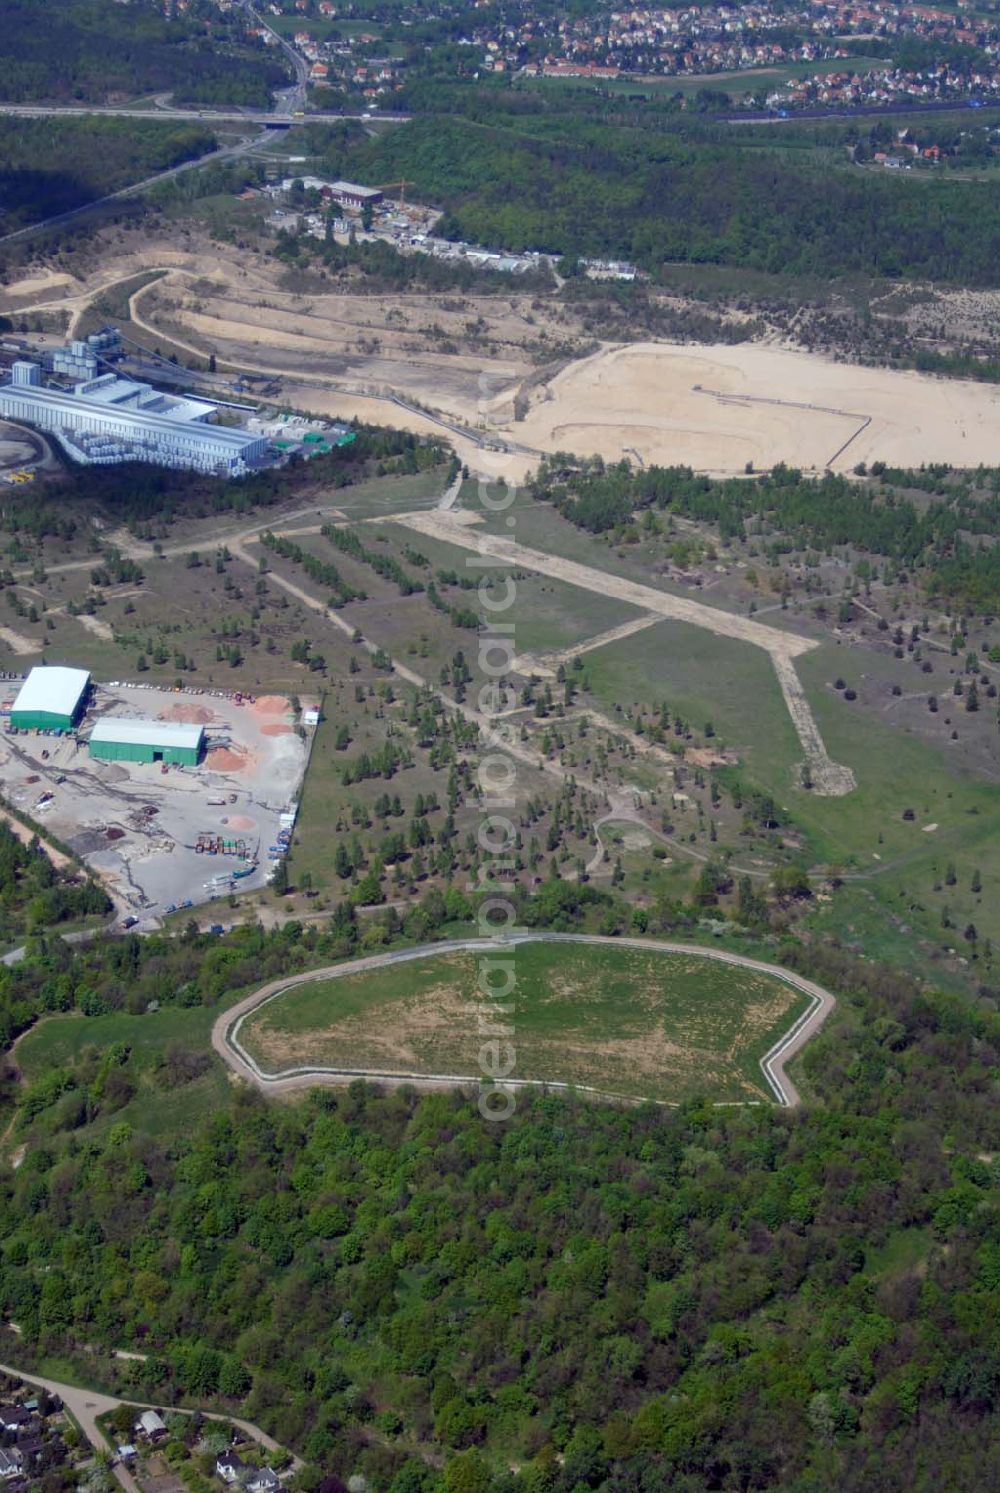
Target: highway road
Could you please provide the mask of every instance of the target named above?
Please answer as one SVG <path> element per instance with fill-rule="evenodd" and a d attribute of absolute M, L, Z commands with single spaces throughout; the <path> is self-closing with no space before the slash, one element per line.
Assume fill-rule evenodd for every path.
<path fill-rule="evenodd" d="M 280 1094 L 299 1089 L 348 1082 L 356 1078 L 433 1088 L 479 1083 L 479 1079 L 471 1075 L 406 1073 L 324 1067 L 290 1070 L 274 1076 L 263 1072 L 238 1039 L 245 1017 L 286 990 L 312 981 L 377 970 L 428 956 L 456 952 L 501 951 L 529 941 L 563 942 L 634 948 L 668 954 L 692 955 L 769 975 L 782 981 L 808 997 L 808 1007 L 760 1061 L 761 1070 L 778 1104 L 790 1108 L 801 1103 L 799 1092 L 787 1073 L 787 1065 L 818 1030 L 835 1007 L 835 996 L 818 984 L 781 967 L 717 948 L 636 937 L 611 937 L 530 930 L 514 932 L 496 940 L 478 939 L 444 941 L 357 959 L 267 983 L 218 1016 L 212 1031 L 212 1047 L 233 1071 L 267 1094 Z M 606 1098 L 616 1097 L 586 1086 L 554 1081 L 509 1079 L 509 1088 L 573 1089 Z"/>
<path fill-rule="evenodd" d="M 20 104 L 0 103 L 0 115 L 29 118 L 96 117 L 133 118 L 148 121 L 174 120 L 207 124 L 228 123 L 285 129 L 294 123 L 347 120 L 407 123 L 412 116 L 399 113 L 354 113 L 325 111 L 309 113 L 300 121 L 293 118 L 291 113 L 254 110 L 168 107 L 140 108 L 133 106 Z"/>
<path fill-rule="evenodd" d="M 249 18 L 270 35 L 291 63 L 295 76 L 295 84 L 291 88 L 279 91 L 275 112 L 278 115 L 292 116 L 297 112 L 305 110 L 309 75 L 309 62 L 295 46 L 279 33 L 273 29 L 254 7 L 250 0 L 246 0 L 245 9 Z"/>
<path fill-rule="evenodd" d="M 99 198 L 94 199 L 78 207 L 32 224 L 0 237 L 0 245 L 25 239 L 46 229 L 72 222 L 99 206 L 126 199 L 185 172 L 213 163 L 232 160 L 257 148 L 267 139 L 266 135 L 256 133 L 253 137 L 187 161 Z"/>

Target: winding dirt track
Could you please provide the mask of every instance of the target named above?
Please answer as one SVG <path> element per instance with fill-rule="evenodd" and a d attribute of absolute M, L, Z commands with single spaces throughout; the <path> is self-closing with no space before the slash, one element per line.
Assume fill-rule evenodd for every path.
<path fill-rule="evenodd" d="M 398 964 L 439 954 L 507 949 L 526 942 L 560 942 L 629 947 L 650 951 L 698 956 L 776 977 L 808 997 L 810 1005 L 760 1061 L 761 1070 L 779 1106 L 794 1107 L 802 1101 L 786 1067 L 829 1016 L 836 1003 L 834 995 L 817 984 L 778 966 L 720 949 L 634 937 L 613 938 L 594 935 L 525 931 L 494 939 L 450 940 L 348 961 L 270 982 L 256 990 L 219 1016 L 212 1027 L 212 1047 L 234 1073 L 258 1087 L 264 1094 L 275 1095 L 311 1087 L 343 1085 L 361 1077 L 395 1086 L 406 1084 L 435 1089 L 482 1082 L 477 1076 L 465 1074 L 426 1074 L 326 1067 L 289 1069 L 273 1075 L 263 1071 L 238 1040 L 245 1017 L 289 989 L 319 980 L 389 968 Z M 623 1097 L 565 1082 L 509 1079 L 505 1084 L 511 1088 L 574 1089 L 612 1100 Z"/>

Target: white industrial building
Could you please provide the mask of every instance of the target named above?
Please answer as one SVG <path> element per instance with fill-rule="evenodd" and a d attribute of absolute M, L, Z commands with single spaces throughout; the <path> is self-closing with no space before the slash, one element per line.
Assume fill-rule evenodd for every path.
<path fill-rule="evenodd" d="M 72 458 L 85 464 L 112 464 L 135 460 L 211 473 L 238 475 L 265 456 L 269 443 L 264 436 L 214 424 L 215 406 L 206 402 L 169 396 L 147 385 L 108 374 L 76 384 L 72 392 L 43 387 L 38 365 L 22 361 L 13 364 L 11 383 L 0 386 L 0 415 L 24 422 L 54 436 Z"/>

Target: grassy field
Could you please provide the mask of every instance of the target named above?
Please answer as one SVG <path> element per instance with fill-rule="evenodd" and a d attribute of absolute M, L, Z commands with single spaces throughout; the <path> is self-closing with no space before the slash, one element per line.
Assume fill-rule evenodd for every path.
<path fill-rule="evenodd" d="M 235 557 L 216 568 L 217 550 L 235 536 L 283 526 L 280 508 L 251 517 L 230 515 L 205 521 L 182 519 L 163 527 L 164 554 L 143 559 L 144 581 L 100 587 L 92 585 L 91 569 L 101 563 L 101 555 L 88 548 L 93 536 L 75 513 L 76 531 L 70 540 L 53 533 L 37 544 L 20 540 L 21 548 L 11 556 L 17 582 L 7 591 L 0 622 L 18 636 L 20 666 L 46 661 L 89 668 L 97 678 L 136 677 L 138 656 L 145 657 L 147 680 L 172 682 L 181 673 L 202 684 L 231 684 L 257 689 L 314 688 L 319 681 L 287 656 L 293 642 L 306 635 L 318 650 L 330 655 L 344 635 L 331 623 L 302 607 L 273 585 L 259 593 L 257 571 Z M 335 492 L 312 487 L 293 500 L 298 514 L 313 500 L 318 509 L 297 523 L 318 525 L 320 508 L 336 502 L 338 510 L 360 519 L 430 502 L 443 489 L 443 473 L 434 471 L 413 476 L 376 478 Z M 240 646 L 239 679 L 229 664 L 216 658 L 220 636 Z M 94 615 L 73 615 L 72 609 L 82 610 L 92 594 L 98 603 Z M 29 564 L 42 566 L 46 579 L 38 583 L 28 572 Z M 189 669 L 178 669 L 178 652 L 192 663 Z M 0 660 L 15 663 L 0 642 Z M 324 543 L 312 535 L 316 550 Z"/>
<path fill-rule="evenodd" d="M 611 597 L 603 597 L 544 575 L 520 570 L 516 574 L 516 607 L 513 611 L 515 651 L 538 653 L 565 648 L 639 616 L 638 608 Z M 408 546 L 426 556 L 434 567 L 448 569 L 477 581 L 490 571 L 478 563 L 470 551 L 411 531 L 401 526 L 388 524 L 384 528 L 372 531 L 376 536 L 383 533 L 391 539 L 394 553 L 401 557 L 402 547 Z M 469 592 L 467 604 L 476 607 L 475 592 Z"/>
<path fill-rule="evenodd" d="M 609 1092 L 674 1102 L 702 1094 L 720 1102 L 770 1098 L 758 1061 L 804 1007 L 804 999 L 780 980 L 702 958 L 619 947 L 556 945 L 541 942 L 518 946 L 512 954 L 516 983 L 513 1042 L 518 1057 L 513 1077 L 576 1083 Z M 476 1074 L 481 1037 L 477 1029 L 477 959 L 470 953 L 436 954 L 387 969 L 315 981 L 285 992 L 244 1020 L 239 1040 L 266 1072 L 317 1064 L 393 1072 Z"/>

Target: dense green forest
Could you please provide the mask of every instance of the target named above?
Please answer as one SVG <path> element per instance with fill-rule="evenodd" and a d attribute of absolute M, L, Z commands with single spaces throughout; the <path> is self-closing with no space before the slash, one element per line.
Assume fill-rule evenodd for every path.
<path fill-rule="evenodd" d="M 681 467 L 633 471 L 626 462 L 609 469 L 595 461 L 575 472 L 555 462 L 543 467 L 531 485 L 537 498 L 553 501 L 567 519 L 590 532 L 622 534 L 631 527 L 636 511 L 653 508 L 717 526 L 721 538 L 745 540 L 751 524 L 765 556 L 777 560 L 792 548 L 829 550 L 837 546 L 892 561 L 905 570 L 916 569 L 929 595 L 984 613 L 1000 609 L 1000 551 L 993 540 L 1000 527 L 1000 471 L 958 474 L 944 467 L 916 472 L 888 469 L 876 462 L 868 483 L 829 473 L 818 479 L 781 465 L 759 477 L 715 480 Z M 917 493 L 932 500 L 916 502 Z"/>
<path fill-rule="evenodd" d="M 138 180 L 214 150 L 217 141 L 208 126 L 106 118 L 72 119 L 24 119 L 0 118 L 0 223 L 5 233 L 83 205 Z"/>
<path fill-rule="evenodd" d="M 564 255 L 627 256 L 654 274 L 666 261 L 740 266 L 777 275 L 911 277 L 971 285 L 996 285 L 1000 274 L 1000 183 L 940 180 L 922 184 L 854 167 L 827 146 L 796 150 L 796 128 L 789 125 L 778 143 L 764 128 L 742 131 L 681 115 L 596 118 L 570 94 L 558 109 L 536 95 L 494 90 L 457 92 L 451 101 L 461 113 L 428 113 L 373 140 L 342 129 L 327 139 L 325 168 L 364 181 L 410 180 L 414 195 L 447 209 L 439 229 L 446 235 L 513 250 L 534 249 Z M 313 142 L 322 148 L 323 136 L 312 126 Z"/>
<path fill-rule="evenodd" d="M 177 12 L 168 21 L 160 7 L 142 0 L 123 5 L 111 0 L 0 0 L 0 25 L 4 39 L 4 64 L 0 78 L 0 96 L 11 101 L 43 100 L 101 102 L 169 89 L 178 101 L 269 107 L 271 90 L 288 82 L 282 63 L 249 45 L 243 24 L 227 23 L 217 8 L 196 1 L 183 15 Z"/>
<path fill-rule="evenodd" d="M 9 945 L 22 935 L 63 922 L 111 912 L 111 905 L 104 891 L 91 879 L 73 871 L 61 874 L 55 870 L 51 861 L 35 840 L 24 843 L 5 822 L 0 822 L 0 944 Z"/>
<path fill-rule="evenodd" d="M 92 1050 L 22 1095 L 23 1123 L 49 1110 L 59 1121 L 0 1182 L 0 1305 L 23 1332 L 4 1352 L 64 1354 L 84 1343 L 137 1348 L 149 1357 L 114 1369 L 135 1396 L 228 1404 L 267 1426 L 309 1458 L 305 1486 L 358 1472 L 391 1493 L 614 1493 L 709 1490 L 966 1490 L 994 1485 L 1000 1444 L 1000 1217 L 995 1142 L 998 1019 L 837 951 L 788 950 L 787 957 L 842 993 L 842 1014 L 805 1057 L 815 1102 L 796 1113 L 692 1105 L 621 1111 L 565 1097 L 524 1098 L 510 1123 L 489 1125 L 460 1095 L 375 1094 L 360 1084 L 286 1106 L 230 1093 L 211 1116 L 187 1125 L 183 1097 L 210 1059 L 177 1046 L 160 1056 L 155 1082 L 175 1093 L 175 1120 L 159 1134 L 126 1119 L 94 1124 L 129 1101 L 137 1059 L 127 1041 Z M 156 991 L 189 1007 L 350 944 L 348 914 L 330 930 L 245 931 L 226 939 L 127 939 L 76 954 L 54 945 L 35 953 L 30 970 L 2 976 L 46 992 L 48 1009 L 65 1009 L 77 987 L 90 990 L 94 1014 L 122 1000 L 139 1012 Z M 566 915 L 587 890 L 568 888 L 544 909 Z"/>

